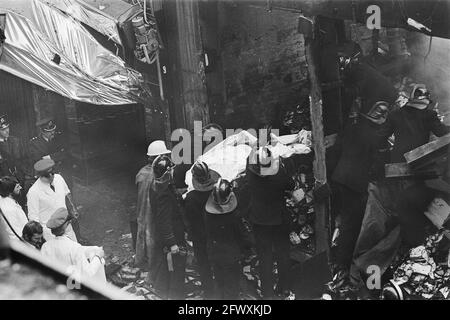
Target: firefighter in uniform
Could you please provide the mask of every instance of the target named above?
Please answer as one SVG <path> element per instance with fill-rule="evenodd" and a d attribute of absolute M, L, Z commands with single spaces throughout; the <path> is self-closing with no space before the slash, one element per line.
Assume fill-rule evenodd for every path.
<path fill-rule="evenodd" d="M 26 182 L 31 176 L 31 174 L 27 174 L 27 164 L 26 149 L 24 143 L 18 138 L 10 135 L 10 125 L 5 114 L 4 116 L 0 116 L 0 177 L 7 176 L 14 176 L 22 186 L 23 190 L 17 199 L 24 209 L 26 204 L 25 194 L 30 185 L 27 186 Z"/>

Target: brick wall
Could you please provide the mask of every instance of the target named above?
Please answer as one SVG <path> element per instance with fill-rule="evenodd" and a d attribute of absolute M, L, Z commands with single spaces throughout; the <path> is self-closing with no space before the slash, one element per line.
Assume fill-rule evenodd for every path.
<path fill-rule="evenodd" d="M 286 110 L 295 108 L 299 104 L 303 104 L 309 91 L 301 89 L 307 85 L 307 68 L 304 55 L 304 37 L 297 32 L 297 15 L 289 12 L 268 12 L 263 8 L 257 8 L 246 5 L 244 1 L 235 5 L 223 4 L 219 5 L 219 45 L 221 53 L 224 105 L 213 112 L 211 118 L 228 127 L 257 127 L 264 124 L 271 124 L 275 127 L 279 127 L 282 116 Z"/>

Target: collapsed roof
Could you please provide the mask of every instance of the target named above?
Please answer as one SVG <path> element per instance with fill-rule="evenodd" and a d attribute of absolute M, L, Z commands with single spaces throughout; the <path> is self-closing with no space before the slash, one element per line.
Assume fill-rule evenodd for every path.
<path fill-rule="evenodd" d="M 0 0 L 0 13 L 5 14 L 3 24 L 6 39 L 3 45 L 3 50 L 0 60 L 0 69 L 69 98 L 88 103 L 102 105 L 112 105 L 133 104 L 139 102 L 144 102 L 150 98 L 149 90 L 144 87 L 143 76 L 138 72 L 126 66 L 124 61 L 102 46 L 89 32 L 79 20 L 81 16 L 74 13 L 75 17 L 67 13 L 72 12 L 81 12 L 74 9 L 81 8 L 81 1 L 77 0 L 52 1 L 36 0 Z M 109 23 L 103 26 L 111 26 L 117 22 L 105 15 L 93 15 L 96 19 L 100 17 Z M 67 14 L 48 2 L 58 2 L 60 6 L 66 5 Z M 113 29 L 101 29 L 106 34 L 115 41 L 113 33 L 108 35 Z M 86 24 L 92 23 L 99 20 L 88 20 Z M 84 14 L 83 19 L 90 18 Z"/>

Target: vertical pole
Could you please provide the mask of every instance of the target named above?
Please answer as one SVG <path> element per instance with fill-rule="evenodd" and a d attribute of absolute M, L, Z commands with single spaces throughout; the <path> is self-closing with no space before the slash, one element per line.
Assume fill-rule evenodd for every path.
<path fill-rule="evenodd" d="M 317 68 L 315 63 L 314 52 L 316 41 L 314 34 L 315 25 L 313 18 L 312 25 L 312 35 L 305 35 L 305 52 L 308 68 L 310 83 L 310 109 L 312 129 L 313 148 L 315 156 L 313 167 L 316 187 L 327 184 L 325 156 L 325 142 L 323 125 L 322 106 L 322 94 L 320 84 L 317 73 Z M 315 215 L 316 255 L 325 251 L 329 253 L 327 221 L 329 206 L 329 198 L 315 202 Z"/>
<path fill-rule="evenodd" d="M 203 52 L 199 16 L 199 4 L 198 0 L 186 1 L 180 0 L 176 0 L 176 6 L 178 29 L 178 46 L 180 62 L 180 74 L 182 85 L 182 94 L 184 102 L 185 118 L 185 127 L 190 130 L 194 128 L 194 120 L 201 121 L 205 124 L 209 121 L 209 111 L 207 98 L 206 81 L 203 59 Z"/>

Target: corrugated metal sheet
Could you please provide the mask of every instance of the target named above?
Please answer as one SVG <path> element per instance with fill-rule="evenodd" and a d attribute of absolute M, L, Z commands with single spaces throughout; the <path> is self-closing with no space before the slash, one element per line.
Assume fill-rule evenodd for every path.
<path fill-rule="evenodd" d="M 85 28 L 78 21 L 56 9 L 49 6 L 39 0 L 33 0 L 28 2 L 29 9 L 23 11 L 25 15 L 20 15 L 14 12 L 6 11 L 6 25 L 5 30 L 6 40 L 3 47 L 3 52 L 0 62 L 0 69 L 4 70 L 43 87 L 75 100 L 102 105 L 132 104 L 138 101 L 142 102 L 151 99 L 149 92 L 145 87 L 142 76 L 139 72 L 127 67 L 122 60 L 100 45 Z M 9 1 L 0 0 L 0 13 L 11 7 Z M 16 10 L 20 11 L 22 7 L 18 6 Z"/>

